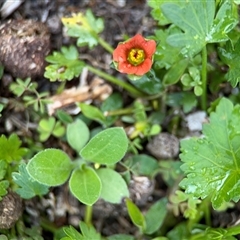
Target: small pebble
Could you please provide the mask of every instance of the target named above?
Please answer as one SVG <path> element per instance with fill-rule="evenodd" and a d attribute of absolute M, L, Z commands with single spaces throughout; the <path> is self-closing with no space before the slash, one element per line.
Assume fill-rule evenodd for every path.
<path fill-rule="evenodd" d="M 168 133 L 161 133 L 153 137 L 147 145 L 147 150 L 155 157 L 159 159 L 171 159 L 177 157 L 177 156 L 179 152 L 179 141 L 177 137 Z"/>

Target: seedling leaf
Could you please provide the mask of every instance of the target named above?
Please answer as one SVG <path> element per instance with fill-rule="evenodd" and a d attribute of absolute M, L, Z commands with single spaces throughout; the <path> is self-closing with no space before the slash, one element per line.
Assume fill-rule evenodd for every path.
<path fill-rule="evenodd" d="M 167 214 L 167 200 L 166 198 L 162 198 L 162 199 L 154 203 L 148 211 L 145 216 L 146 224 L 146 228 L 144 232 L 144 233 L 149 234 L 151 234 L 157 231 L 161 226 Z"/>
<path fill-rule="evenodd" d="M 78 59 L 78 52 L 75 46 L 70 46 L 69 48 L 65 47 L 61 47 L 61 52 L 53 52 L 53 54 L 46 57 L 46 61 L 50 63 L 52 63 L 51 64 L 47 66 L 45 70 L 44 77 L 48 78 L 51 81 L 55 81 L 57 80 L 62 81 L 67 80 L 71 80 L 75 77 L 79 76 L 84 66 L 84 62 L 79 60 Z"/>
<path fill-rule="evenodd" d="M 7 189 L 9 186 L 9 181 L 5 180 L 1 180 L 3 181 L 0 181 L 0 201 L 3 199 L 1 198 L 7 194 Z"/>
<path fill-rule="evenodd" d="M 71 147 L 78 152 L 80 151 L 87 142 L 89 140 L 90 134 L 89 130 L 87 126 L 82 120 L 79 119 L 74 122 L 67 125 L 67 140 Z"/>
<path fill-rule="evenodd" d="M 19 160 L 22 158 L 25 153 L 26 155 L 27 149 L 25 148 L 21 148 L 21 142 L 17 135 L 15 134 L 11 134 L 8 139 L 5 135 L 2 135 L 0 138 L 0 159 L 2 159 L 10 163 L 10 162 L 14 161 Z"/>
<path fill-rule="evenodd" d="M 80 154 L 85 160 L 88 160 L 96 163 L 109 165 L 114 164 L 122 159 L 126 152 L 128 147 L 128 139 L 124 130 L 120 127 L 112 127 L 114 128 L 109 128 L 99 133 L 93 137 L 81 151 Z"/>
<path fill-rule="evenodd" d="M 127 197 L 126 202 L 126 204 L 128 212 L 129 215 L 131 219 L 135 226 L 139 227 L 142 230 L 144 230 L 146 225 L 145 219 L 139 208 L 129 199 Z"/>
<path fill-rule="evenodd" d="M 126 183 L 120 174 L 113 170 L 108 168 L 101 168 L 96 171 L 98 175 L 101 180 L 102 184 L 101 198 L 102 198 L 106 201 L 112 203 L 121 203 L 122 198 L 125 197 L 129 197 L 129 193 L 128 188 Z"/>
<path fill-rule="evenodd" d="M 240 180 L 240 153 L 239 149 L 240 135 L 240 129 L 239 125 L 240 119 L 240 108 L 239 104 L 234 107 L 230 101 L 223 97 L 220 101 L 216 109 L 217 110 L 210 115 L 210 124 L 203 124 L 203 131 L 204 137 L 199 139 L 193 138 L 181 141 L 181 146 L 182 154 L 179 156 L 184 163 L 181 167 L 187 177 L 180 182 L 180 186 L 185 189 L 186 193 L 192 194 L 203 199 L 210 196 L 214 208 L 217 209 L 225 202 L 233 201 L 237 202 L 240 198 L 240 190 L 239 186 Z"/>
<path fill-rule="evenodd" d="M 50 186 L 55 186 L 63 184 L 68 178 L 72 169 L 72 165 L 69 158 L 67 154 L 62 151 L 58 149 L 47 149 L 42 151 L 41 151 L 34 156 L 29 162 L 27 166 L 27 170 L 30 176 L 35 180 L 45 185 Z"/>
<path fill-rule="evenodd" d="M 96 173 L 93 169 L 89 167 L 84 166 L 80 169 L 76 169 L 72 174 L 69 182 L 70 190 L 75 197 L 81 202 L 87 205 L 93 205 L 98 199 L 100 195 L 102 186 L 100 179 Z"/>
<path fill-rule="evenodd" d="M 20 187 L 16 189 L 16 191 L 21 197 L 25 199 L 29 199 L 37 195 L 40 196 L 45 195 L 48 191 L 48 187 L 32 179 L 28 173 L 26 169 L 26 165 L 25 163 L 21 163 L 19 166 L 19 172 L 13 172 L 12 175 L 14 182 Z"/>

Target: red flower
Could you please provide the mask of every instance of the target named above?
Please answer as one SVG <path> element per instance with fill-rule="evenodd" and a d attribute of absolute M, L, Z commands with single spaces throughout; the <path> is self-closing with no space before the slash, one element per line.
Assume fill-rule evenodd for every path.
<path fill-rule="evenodd" d="M 132 74 L 136 75 L 141 76 L 148 72 L 151 68 L 153 61 L 153 55 L 156 50 L 156 42 L 153 40 L 149 40 L 142 37 L 142 35 L 138 34 L 132 38 L 124 42 L 118 44 L 117 48 L 114 50 L 113 55 L 113 60 L 117 70 L 122 73 Z"/>

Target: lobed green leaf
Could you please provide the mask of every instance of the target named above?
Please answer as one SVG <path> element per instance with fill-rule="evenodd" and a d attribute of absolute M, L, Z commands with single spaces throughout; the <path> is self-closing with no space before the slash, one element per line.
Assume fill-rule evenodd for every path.
<path fill-rule="evenodd" d="M 237 202 L 240 198 L 240 190 L 239 186 L 240 182 L 240 148 L 239 144 L 240 140 L 240 129 L 239 125 L 240 119 L 240 108 L 239 104 L 234 107 L 230 101 L 223 97 L 216 109 L 217 110 L 210 115 L 210 123 L 203 126 L 203 131 L 204 137 L 199 139 L 193 138 L 181 141 L 181 147 L 182 153 L 180 157 L 183 162 L 182 169 L 187 176 L 180 182 L 180 186 L 185 189 L 186 193 L 190 193 L 197 197 L 203 198 L 210 197 L 214 208 L 218 208 L 225 202 L 233 201 Z"/>

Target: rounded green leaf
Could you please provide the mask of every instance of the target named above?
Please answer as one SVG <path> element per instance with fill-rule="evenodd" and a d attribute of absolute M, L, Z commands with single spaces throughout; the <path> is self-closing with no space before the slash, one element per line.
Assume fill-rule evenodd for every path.
<path fill-rule="evenodd" d="M 80 155 L 86 160 L 88 160 L 96 163 L 109 165 L 114 164 L 122 159 L 126 152 L 128 147 L 128 139 L 124 130 L 120 127 L 112 127 L 114 128 L 109 128 L 99 133 L 90 140 L 85 147 L 81 150 Z"/>
<path fill-rule="evenodd" d="M 67 129 L 67 140 L 71 147 L 78 152 L 80 151 L 87 142 L 89 139 L 89 134 L 90 136 L 89 130 L 87 126 L 82 120 L 79 119 L 74 122 L 70 124 L 68 124 Z"/>
<path fill-rule="evenodd" d="M 62 151 L 63 150 L 55 149 L 47 149 L 40 152 L 33 157 L 29 162 L 27 166 L 27 170 L 30 176 L 35 180 L 39 182 L 48 186 L 55 186 L 63 184 L 68 178 L 72 169 L 72 165 L 70 159 L 67 154 Z"/>
<path fill-rule="evenodd" d="M 73 172 L 70 179 L 69 184 L 71 193 L 81 202 L 87 205 L 93 205 L 98 199 L 100 195 L 102 186 L 101 181 L 97 174 L 96 173 L 92 168 L 88 167 L 83 167 L 82 169 L 78 169 Z"/>
<path fill-rule="evenodd" d="M 129 197 L 129 193 L 128 188 L 126 183 L 120 174 L 113 170 L 108 168 L 102 168 L 97 170 L 97 173 L 100 179 L 101 179 L 102 185 L 101 198 L 111 203 L 121 203 L 122 198 L 125 197 Z"/>

